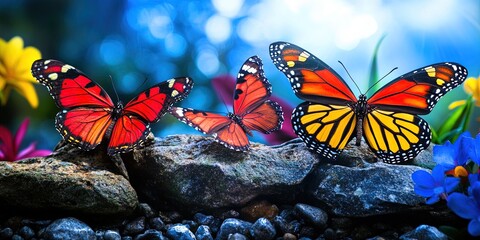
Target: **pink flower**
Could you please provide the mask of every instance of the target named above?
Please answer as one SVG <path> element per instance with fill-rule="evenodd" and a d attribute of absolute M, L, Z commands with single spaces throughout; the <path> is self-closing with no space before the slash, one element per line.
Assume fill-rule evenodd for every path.
<path fill-rule="evenodd" d="M 278 103 L 282 108 L 284 115 L 285 120 L 281 129 L 264 136 L 266 140 L 269 144 L 279 144 L 285 142 L 289 140 L 297 137 L 293 131 L 292 125 L 290 120 L 293 109 L 289 104 L 280 98 L 272 95 L 269 99 Z M 213 78 L 212 83 L 215 90 L 220 99 L 221 99 L 229 106 L 233 105 L 233 94 L 235 87 L 236 80 L 235 77 L 228 75 L 221 75 Z"/>
<path fill-rule="evenodd" d="M 51 151 L 49 150 L 36 150 L 36 142 L 32 143 L 26 148 L 20 151 L 19 152 L 20 145 L 24 137 L 28 127 L 29 121 L 27 117 L 21 124 L 15 136 L 5 127 L 0 125 L 0 161 L 8 161 L 12 162 L 31 157 L 38 157 L 50 155 Z"/>

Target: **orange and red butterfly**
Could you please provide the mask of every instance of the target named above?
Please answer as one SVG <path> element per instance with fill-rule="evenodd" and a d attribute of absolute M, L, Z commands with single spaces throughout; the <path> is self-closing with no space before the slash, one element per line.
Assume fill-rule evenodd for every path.
<path fill-rule="evenodd" d="M 434 64 L 414 70 L 395 79 L 380 89 L 367 99 L 366 94 L 361 94 L 358 100 L 343 79 L 325 63 L 307 51 L 293 44 L 285 42 L 277 42 L 270 45 L 270 55 L 276 67 L 286 75 L 296 96 L 305 101 L 295 108 L 292 117 L 292 124 L 295 132 L 306 144 L 310 149 L 329 159 L 335 159 L 353 137 L 356 136 L 356 145 L 360 145 L 360 141 L 362 134 L 371 149 L 379 159 L 387 163 L 401 163 L 412 159 L 430 144 L 431 132 L 428 123 L 418 116 L 428 114 L 443 95 L 460 84 L 466 79 L 467 69 L 460 64 L 449 62 Z"/>
<path fill-rule="evenodd" d="M 120 101 L 115 105 L 104 89 L 80 71 L 73 67 L 56 60 L 47 60 L 41 59 L 34 62 L 32 66 L 32 74 L 39 82 L 47 87 L 56 104 L 62 110 L 56 115 L 55 122 L 56 128 L 65 140 L 86 151 L 94 149 L 104 140 L 108 142 L 107 153 L 111 155 L 128 152 L 142 145 L 151 131 L 150 124 L 159 120 L 175 102 L 180 101 L 188 95 L 193 85 L 193 80 L 185 77 L 171 79 L 156 85 L 142 92 L 124 106 Z"/>
<path fill-rule="evenodd" d="M 247 135 L 252 135 L 252 129 L 267 134 L 280 129 L 283 122 L 283 113 L 279 104 L 268 99 L 272 93 L 271 86 L 264 74 L 261 59 L 254 55 L 246 61 L 241 68 L 238 74 L 233 99 L 233 113 L 228 113 L 227 116 L 214 113 L 187 108 L 173 107 L 170 112 L 174 116 L 181 121 L 206 134 L 210 134 L 216 138 L 214 139 L 227 147 L 237 151 L 245 151 L 250 148 L 250 144 Z"/>

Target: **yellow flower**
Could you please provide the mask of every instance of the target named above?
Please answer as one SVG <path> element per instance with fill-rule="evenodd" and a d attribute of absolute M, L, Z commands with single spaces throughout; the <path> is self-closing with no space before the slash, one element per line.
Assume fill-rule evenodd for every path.
<path fill-rule="evenodd" d="M 477 79 L 473 77 L 467 78 L 463 86 L 466 93 L 472 96 L 472 99 L 477 107 L 480 107 L 480 75 Z M 458 100 L 460 101 L 455 101 L 450 104 L 449 107 L 450 110 L 463 105 L 466 104 L 466 100 Z"/>
<path fill-rule="evenodd" d="M 30 105 L 35 109 L 38 105 L 38 98 L 34 88 L 33 83 L 37 83 L 35 79 L 32 76 L 30 71 L 32 63 L 36 60 L 41 58 L 41 54 L 39 50 L 30 46 L 24 48 L 24 43 L 21 37 L 16 36 L 7 42 L 0 38 L 0 98 L 2 105 L 5 105 L 12 89 L 16 90 L 20 94 L 27 99 Z"/>

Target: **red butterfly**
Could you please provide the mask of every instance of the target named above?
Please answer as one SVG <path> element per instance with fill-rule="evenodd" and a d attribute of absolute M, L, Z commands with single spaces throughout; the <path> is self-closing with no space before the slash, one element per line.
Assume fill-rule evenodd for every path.
<path fill-rule="evenodd" d="M 252 136 L 251 130 L 255 130 L 267 134 L 273 131 L 280 129 L 283 122 L 283 113 L 279 104 L 273 101 L 267 100 L 271 93 L 271 86 L 264 74 L 261 60 L 257 56 L 253 56 L 246 61 L 241 68 L 238 74 L 234 93 L 233 112 L 226 116 L 218 114 L 186 108 L 173 107 L 170 112 L 174 116 L 181 121 L 206 134 L 210 134 L 216 138 L 214 139 L 227 147 L 237 151 L 244 151 L 248 150 L 250 146 L 247 134 Z"/>
<path fill-rule="evenodd" d="M 107 153 L 111 155 L 128 152 L 142 145 L 151 131 L 149 124 L 158 121 L 174 103 L 181 100 L 187 96 L 193 85 L 193 80 L 189 78 L 175 78 L 158 84 L 141 93 L 124 106 L 120 100 L 115 106 L 107 93 L 97 84 L 80 71 L 71 66 L 56 60 L 45 60 L 41 59 L 34 62 L 32 66 L 32 75 L 41 83 L 47 87 L 56 104 L 62 110 L 56 116 L 55 122 L 56 128 L 65 140 L 87 151 L 93 149 L 101 143 L 104 139 L 108 139 Z"/>
<path fill-rule="evenodd" d="M 466 79 L 467 71 L 464 67 L 456 63 L 439 63 L 414 70 L 395 79 L 368 98 L 363 94 L 357 99 L 343 79 L 338 74 L 322 61 L 307 51 L 293 44 L 282 42 L 277 42 L 270 45 L 270 55 L 277 68 L 287 76 L 296 95 L 306 101 L 296 107 L 292 115 L 292 125 L 296 133 L 306 144 L 310 148 L 326 158 L 334 159 L 354 136 L 357 140 L 356 144 L 359 145 L 362 134 L 368 145 L 380 160 L 389 163 L 400 163 L 412 159 L 430 144 L 431 134 L 429 124 L 418 116 L 428 114 L 443 95 L 460 84 Z"/>

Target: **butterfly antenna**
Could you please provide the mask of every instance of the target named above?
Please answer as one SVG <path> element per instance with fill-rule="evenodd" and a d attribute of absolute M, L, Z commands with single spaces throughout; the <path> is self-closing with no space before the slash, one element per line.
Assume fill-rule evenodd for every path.
<path fill-rule="evenodd" d="M 361 93 L 361 91 L 359 87 L 355 81 L 353 79 L 345 66 L 341 61 L 338 61 L 342 66 L 352 81 L 356 87 L 359 92 Z"/>
<path fill-rule="evenodd" d="M 111 75 L 109 75 L 110 80 L 112 85 L 113 90 L 115 94 L 117 102 L 118 102 L 120 101 L 117 90 L 116 89 L 114 82 L 113 84 L 113 79 Z"/>
<path fill-rule="evenodd" d="M 365 94 L 369 92 L 367 91 L 369 91 L 376 85 L 386 77 L 394 71 L 398 69 L 398 67 L 396 67 L 394 68 L 388 72 L 388 73 L 378 80 L 371 86 L 368 89 Z"/>

